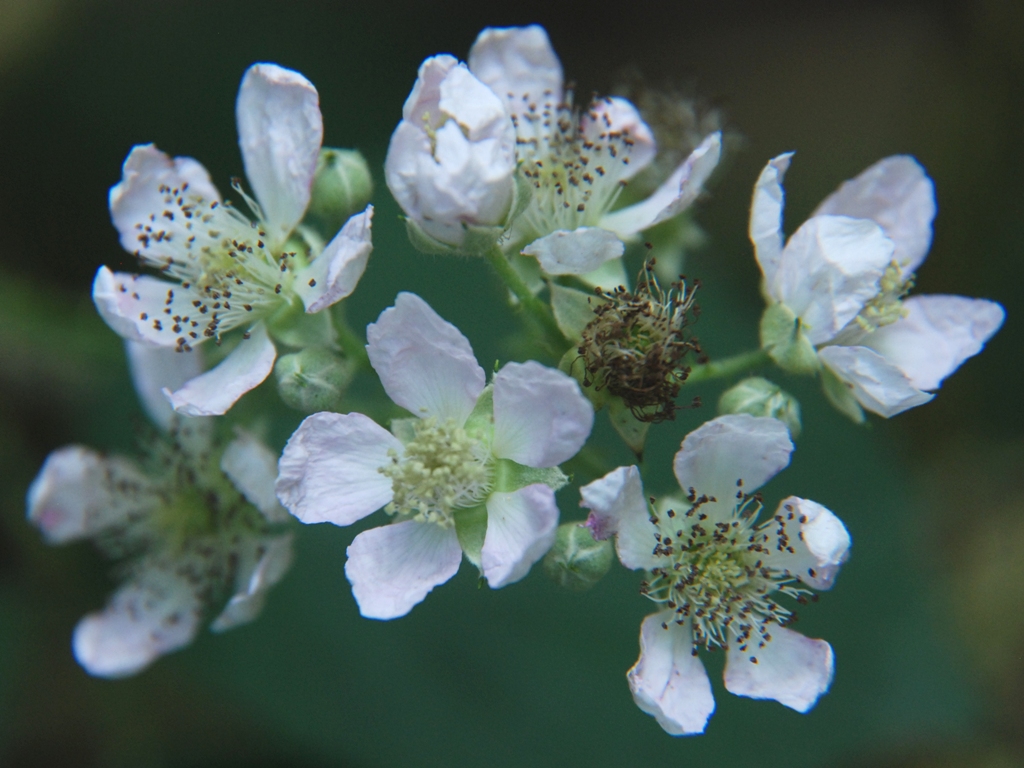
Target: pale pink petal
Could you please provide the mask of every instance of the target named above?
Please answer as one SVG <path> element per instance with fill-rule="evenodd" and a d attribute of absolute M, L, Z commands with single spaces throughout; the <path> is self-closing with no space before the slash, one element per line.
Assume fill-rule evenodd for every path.
<path fill-rule="evenodd" d="M 578 383 L 566 374 L 533 361 L 522 363 L 508 363 L 494 376 L 494 435 L 491 451 L 499 458 L 506 458 L 530 467 L 552 467 L 566 461 L 578 452 L 590 434 L 594 420 L 593 407 L 580 390 Z"/>
<path fill-rule="evenodd" d="M 675 623 L 676 615 L 672 610 L 646 616 L 641 626 L 639 659 L 626 675 L 635 702 L 642 711 L 653 716 L 667 733 L 674 736 L 699 734 L 703 732 L 715 706 L 709 678 L 699 657 L 693 653 L 694 647 L 690 622 L 680 625 Z"/>
<path fill-rule="evenodd" d="M 606 158 L 606 163 L 610 162 L 613 168 L 606 166 L 606 172 L 610 172 L 616 180 L 628 180 L 647 167 L 656 155 L 657 149 L 655 137 L 634 106 L 626 99 L 619 97 L 604 97 L 594 101 L 580 118 L 580 132 L 584 142 L 597 146 L 605 146 L 611 143 L 617 148 L 615 158 Z"/>
<path fill-rule="evenodd" d="M 187 352 L 167 347 L 160 347 L 140 342 L 125 340 L 125 347 L 131 376 L 136 392 L 144 409 L 153 422 L 165 430 L 169 429 L 174 417 L 174 412 L 162 390 L 166 388 L 172 391 L 181 387 L 189 380 L 201 374 L 203 370 L 202 356 L 198 348 Z"/>
<path fill-rule="evenodd" d="M 104 266 L 97 271 L 92 288 L 92 297 L 98 312 L 111 329 L 126 340 L 167 347 L 190 345 L 203 341 L 206 337 L 200 333 L 195 339 L 188 335 L 193 327 L 181 325 L 174 317 L 188 318 L 196 313 L 192 301 L 203 299 L 199 293 L 180 285 L 149 276 L 113 272 Z"/>
<path fill-rule="evenodd" d="M 243 338 L 229 355 L 214 368 L 193 379 L 174 392 L 165 389 L 165 394 L 176 412 L 189 416 L 209 416 L 222 415 L 228 411 L 240 397 L 263 382 L 271 372 L 276 358 L 276 349 L 263 324 L 259 322 L 248 334 L 248 338 Z"/>
<path fill-rule="evenodd" d="M 247 542 L 240 555 L 237 580 L 237 592 L 232 596 L 223 610 L 211 624 L 210 631 L 221 632 L 255 620 L 262 610 L 268 590 L 281 580 L 291 565 L 293 558 L 293 535 L 289 533 L 268 539 L 255 539 Z"/>
<path fill-rule="evenodd" d="M 530 103 L 539 104 L 546 102 L 557 104 L 561 101 L 563 76 L 561 64 L 551 45 L 545 30 L 539 24 L 523 27 L 487 28 L 478 36 L 469 53 L 468 62 L 470 70 L 502 99 L 508 99 L 513 114 L 520 114 L 526 111 Z"/>
<path fill-rule="evenodd" d="M 861 346 L 851 347 L 835 345 L 819 350 L 819 357 L 852 392 L 856 399 L 864 408 L 885 418 L 889 418 L 909 409 L 930 401 L 935 396 L 915 388 L 905 374 L 892 363 L 873 350 Z"/>
<path fill-rule="evenodd" d="M 236 437 L 226 448 L 221 458 L 220 465 L 221 469 L 240 493 L 260 511 L 268 522 L 274 523 L 285 522 L 289 516 L 277 499 L 275 489 L 278 461 L 278 456 L 252 434 L 240 429 L 236 429 Z"/>
<path fill-rule="evenodd" d="M 296 517 L 304 523 L 330 522 L 339 525 L 349 525 L 388 504 L 392 499 L 392 481 L 378 470 L 392 461 L 391 452 L 399 456 L 403 450 L 401 442 L 389 432 L 361 413 L 341 414 L 322 412 L 306 418 L 289 440 L 280 459 L 276 491 L 279 500 Z"/>
<path fill-rule="evenodd" d="M 808 638 L 801 634 L 783 627 L 772 626 L 770 631 L 771 639 L 762 648 L 755 648 L 752 642 L 745 651 L 740 651 L 738 644 L 732 644 L 728 651 L 724 678 L 726 689 L 737 695 L 758 699 L 773 699 L 801 713 L 811 710 L 819 697 L 829 689 L 834 672 L 834 659 L 831 646 L 824 640 Z"/>
<path fill-rule="evenodd" d="M 441 98 L 441 84 L 454 68 L 459 67 L 459 61 L 453 56 L 445 54 L 428 57 L 420 65 L 413 88 L 403 106 L 403 120 L 412 126 L 424 129 L 435 130 L 445 123 L 447 118 L 442 112 L 439 106 Z M 425 136 L 428 132 L 423 130 Z"/>
<path fill-rule="evenodd" d="M 457 571 L 463 555 L 454 527 L 446 528 L 433 524 L 409 520 L 368 530 L 357 535 L 348 548 L 345 574 L 352 586 L 354 595 L 363 617 L 386 620 L 405 615 L 435 587 L 451 579 Z"/>
<path fill-rule="evenodd" d="M 773 158 L 762 171 L 754 187 L 749 226 L 749 236 L 754 246 L 756 258 L 761 268 L 766 284 L 771 285 L 779 266 L 785 240 L 783 229 L 783 214 L 785 195 L 782 183 L 794 153 L 788 152 Z"/>
<path fill-rule="evenodd" d="M 842 564 L 848 559 L 851 542 L 849 534 L 841 520 L 825 507 L 813 501 L 792 496 L 781 501 L 773 519 L 762 533 L 764 540 L 762 553 L 767 566 L 787 573 L 815 589 L 826 590 L 831 588 Z"/>
<path fill-rule="evenodd" d="M 580 506 L 591 510 L 586 523 L 595 539 L 602 540 L 612 535 L 616 535 L 616 549 L 621 563 L 629 569 L 650 569 L 656 566 L 657 558 L 652 554 L 657 543 L 655 536 L 658 530 L 652 521 L 643 490 L 639 469 L 635 466 L 617 468 L 603 477 L 580 488 L 581 499 Z"/>
<path fill-rule="evenodd" d="M 905 275 L 912 273 L 924 261 L 932 240 L 932 223 L 936 213 L 934 185 L 921 165 L 912 157 L 905 155 L 895 155 L 877 162 L 855 178 L 845 182 L 819 205 L 813 215 L 828 214 L 871 219 L 880 225 L 885 233 L 896 244 L 893 257 L 902 268 Z"/>
<path fill-rule="evenodd" d="M 296 275 L 294 291 L 304 302 L 307 313 L 319 312 L 351 294 L 362 276 L 372 249 L 371 225 L 374 207 L 370 204 L 362 213 L 352 216 L 313 262 Z"/>
<path fill-rule="evenodd" d="M 367 351 L 372 365 L 380 377 L 384 389 L 394 402 L 420 417 L 436 416 L 442 422 L 450 420 L 461 426 L 469 415 L 485 385 L 485 375 L 475 358 L 469 342 L 455 326 L 443 320 L 425 301 L 415 294 L 403 292 L 398 295 L 394 306 L 384 310 L 377 321 L 367 327 Z"/>
<path fill-rule="evenodd" d="M 534 563 L 544 556 L 554 542 L 559 515 L 552 488 L 543 484 L 533 484 L 509 493 L 495 492 L 487 500 L 487 528 L 481 554 L 481 570 L 490 587 L 496 589 L 524 578 Z"/>
<path fill-rule="evenodd" d="M 602 228 L 580 227 L 572 231 L 558 230 L 532 242 L 520 252 L 524 255 L 536 257 L 543 271 L 550 275 L 581 275 L 592 272 L 602 266 L 605 262 L 621 257 L 625 247 L 621 240 L 612 232 Z"/>
<path fill-rule="evenodd" d="M 309 203 L 311 188 L 323 135 L 323 128 L 317 91 L 307 79 L 297 72 L 273 64 L 261 63 L 250 67 L 243 77 L 236 103 L 236 114 L 240 145 L 247 178 L 262 209 L 272 249 L 283 244 L 303 216 Z"/>
<path fill-rule="evenodd" d="M 864 338 L 862 344 L 880 354 L 904 373 L 913 387 L 922 390 L 934 390 L 967 359 L 979 353 L 989 339 L 1001 326 L 1006 314 L 999 304 L 988 300 L 946 295 L 921 295 L 911 297 L 902 303 L 907 315 L 892 324 L 878 329 Z"/>

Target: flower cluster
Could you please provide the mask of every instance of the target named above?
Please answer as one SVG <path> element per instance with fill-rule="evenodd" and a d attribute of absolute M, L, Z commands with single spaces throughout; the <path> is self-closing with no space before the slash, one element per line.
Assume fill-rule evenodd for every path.
<path fill-rule="evenodd" d="M 456 574 L 465 556 L 492 590 L 519 582 L 541 558 L 555 582 L 575 590 L 590 588 L 613 565 L 612 543 L 623 567 L 645 572 L 638 591 L 657 607 L 640 625 L 640 657 L 626 676 L 635 701 L 671 735 L 702 733 L 715 705 L 701 651 L 724 651 L 726 690 L 808 712 L 832 684 L 835 656 L 829 643 L 791 630 L 797 609 L 831 588 L 852 542 L 840 518 L 817 502 L 789 495 L 770 512 L 759 490 L 790 462 L 801 424 L 797 399 L 750 369 L 774 365 L 790 373 L 820 375 L 827 399 L 858 422 L 867 410 L 887 418 L 932 399 L 940 384 L 999 329 L 1005 312 L 991 300 L 909 293 L 930 245 L 936 206 L 932 181 L 910 156 L 887 157 L 838 189 L 786 240 L 782 231 L 783 181 L 792 153 L 771 159 L 755 183 L 749 231 L 767 305 L 760 324 L 761 347 L 729 359 L 709 359 L 694 334 L 696 281 L 659 279 L 648 256 L 632 288 L 623 266 L 640 234 L 679 215 L 698 199 L 722 155 L 720 132 L 686 140 L 693 152 L 659 157 L 654 129 L 628 99 L 604 95 L 578 107 L 544 29 L 530 27 L 483 30 L 463 63 L 447 53 L 424 60 L 390 142 L 383 173 L 417 250 L 485 257 L 506 286 L 510 305 L 529 319 L 513 360 L 486 374 L 465 335 L 414 292 L 401 292 L 360 335 L 333 306 L 355 291 L 371 253 L 371 173 L 358 151 L 324 148 L 318 92 L 301 74 L 272 64 L 255 64 L 243 76 L 236 107 L 240 148 L 252 196 L 232 181 L 248 212 L 221 198 L 201 164 L 142 144 L 132 149 L 109 199 L 113 224 L 145 275 L 97 271 L 92 299 L 107 324 L 124 339 L 136 389 L 157 430 L 140 461 L 73 446 L 52 452 L 28 492 L 28 518 L 52 544 L 88 538 L 119 564 L 123 582 L 103 611 L 84 617 L 74 632 L 74 653 L 89 674 L 111 677 L 135 674 L 164 654 L 187 645 L 205 623 L 216 632 L 253 619 L 291 562 L 294 521 L 350 526 L 382 509 L 381 523 L 352 537 L 344 570 L 361 615 L 382 621 L 402 617 Z M 606 407 L 614 429 L 640 458 L 651 425 L 672 420 L 691 384 L 744 376 L 718 399 L 721 415 L 689 432 L 673 460 L 679 491 L 647 498 L 639 466 L 612 468 L 588 445 L 597 411 Z M 307 414 L 278 455 L 237 424 L 229 440 L 217 419 L 273 371 L 282 402 Z M 577 475 L 591 481 L 575 488 L 589 517 L 561 524 L 557 493 L 570 494 Z M 367 374 L 392 402 L 348 399 L 348 383 Z M 622 191 L 646 168 L 647 199 L 622 206 Z M 217 364 L 204 371 L 203 351 Z"/>

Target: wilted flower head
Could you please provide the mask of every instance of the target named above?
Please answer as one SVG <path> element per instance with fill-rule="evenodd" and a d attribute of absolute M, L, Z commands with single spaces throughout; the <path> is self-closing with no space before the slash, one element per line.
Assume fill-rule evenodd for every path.
<path fill-rule="evenodd" d="M 239 137 L 246 173 L 257 199 L 248 198 L 236 181 L 234 187 L 250 206 L 256 221 L 220 198 L 205 169 L 193 158 L 170 158 L 152 145 L 134 146 L 125 162 L 122 181 L 110 190 L 110 211 L 124 248 L 138 257 L 142 265 L 161 272 L 163 278 L 98 270 L 93 287 L 93 300 L 106 322 L 124 338 L 188 352 L 196 345 L 239 327 L 245 329 L 243 339 L 222 364 L 169 395 L 176 409 L 191 416 L 223 414 L 243 394 L 263 381 L 272 370 L 276 354 L 273 334 L 285 339 L 304 313 L 317 313 L 351 293 L 363 273 L 370 250 L 372 206 L 352 218 L 318 255 L 293 235 L 309 204 L 323 132 L 316 88 L 299 73 L 271 64 L 255 64 L 245 73 L 236 103 Z M 326 314 L 319 333 L 330 341 L 333 333 Z"/>
<path fill-rule="evenodd" d="M 1005 314 L 1000 304 L 987 300 L 945 295 L 908 296 L 914 272 L 923 262 L 931 242 L 935 205 L 933 184 L 921 166 L 910 156 L 894 156 L 883 159 L 830 195 L 786 242 L 782 234 L 783 178 L 793 153 L 770 160 L 755 185 L 749 232 L 764 279 L 764 290 L 772 302 L 762 321 L 762 343 L 783 366 L 795 370 L 815 370 L 823 363 L 826 391 L 837 405 L 854 418 L 863 418 L 860 406 L 887 418 L 932 399 L 942 380 L 979 351 L 1001 325 Z"/>
<path fill-rule="evenodd" d="M 615 534 L 618 557 L 627 568 L 648 571 L 640 592 L 659 605 L 659 610 L 642 621 L 640 658 L 627 675 L 636 704 L 672 735 L 701 733 L 715 707 L 710 682 L 698 655 L 699 647 L 726 650 L 725 686 L 737 695 L 776 700 L 800 712 L 807 712 L 829 687 L 833 673 L 833 651 L 827 642 L 806 637 L 786 627 L 796 618 L 791 604 L 817 599 L 807 588 L 829 589 L 848 554 L 851 539 L 841 521 L 822 505 L 795 496 L 784 499 L 773 516 L 763 519 L 759 488 L 788 464 L 793 447 L 786 427 L 776 419 L 741 414 L 718 417 L 688 435 L 675 457 L 674 470 L 683 495 L 647 503 L 637 467 L 621 467 L 581 489 L 582 505 L 592 510 L 587 523 L 598 540 Z"/>

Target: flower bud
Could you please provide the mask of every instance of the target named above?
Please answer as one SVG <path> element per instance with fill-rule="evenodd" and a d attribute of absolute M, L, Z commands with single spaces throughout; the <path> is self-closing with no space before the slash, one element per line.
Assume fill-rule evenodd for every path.
<path fill-rule="evenodd" d="M 312 413 L 331 409 L 337 406 L 354 374 L 352 363 L 330 351 L 322 348 L 310 347 L 299 352 L 279 357 L 275 366 L 275 373 L 281 398 L 288 406 L 306 413 Z"/>
<path fill-rule="evenodd" d="M 313 182 L 307 216 L 328 241 L 338 232 L 351 215 L 364 209 L 371 199 L 373 188 L 372 176 L 366 161 L 358 150 L 346 149 L 322 148 L 319 155 Z"/>
<path fill-rule="evenodd" d="M 442 55 L 429 58 L 420 67 L 418 79 L 404 106 L 402 119 L 391 139 L 385 165 L 386 184 L 408 217 L 413 243 L 422 250 L 479 253 L 493 245 L 504 230 L 516 200 L 515 166 L 515 129 L 502 101 L 454 57 Z"/>
<path fill-rule="evenodd" d="M 583 591 L 590 588 L 606 575 L 611 566 L 614 555 L 610 540 L 596 541 L 592 536 L 590 530 L 578 522 L 569 522 L 559 526 L 554 544 L 544 559 L 543 564 L 545 571 L 550 578 L 565 588 L 575 591 Z"/>
<path fill-rule="evenodd" d="M 798 401 L 791 395 L 769 380 L 759 377 L 751 377 L 742 381 L 722 394 L 718 406 L 718 414 L 727 414 L 746 413 L 754 416 L 775 418 L 785 424 L 793 437 L 797 437 L 801 431 L 800 408 Z"/>

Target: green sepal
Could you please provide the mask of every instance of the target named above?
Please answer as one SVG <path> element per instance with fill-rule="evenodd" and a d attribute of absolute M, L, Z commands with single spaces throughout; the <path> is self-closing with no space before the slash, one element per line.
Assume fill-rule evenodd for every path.
<path fill-rule="evenodd" d="M 395 437 L 400 440 L 403 444 L 407 444 L 416 438 L 415 424 L 421 420 L 417 417 L 393 418 L 390 423 L 390 430 Z"/>
<path fill-rule="evenodd" d="M 573 591 L 583 591 L 591 588 L 608 573 L 615 555 L 610 540 L 596 541 L 591 534 L 590 530 L 578 522 L 561 524 L 557 530 L 555 542 L 543 560 L 543 566 L 546 573 L 550 578 L 561 586 Z"/>
<path fill-rule="evenodd" d="M 535 468 L 521 465 L 509 459 L 497 459 L 495 465 L 493 491 L 498 492 L 509 493 L 532 484 L 545 484 L 555 491 L 559 490 L 569 482 L 569 478 L 557 467 L 543 468 Z"/>
<path fill-rule="evenodd" d="M 268 331 L 274 339 L 287 346 L 300 349 L 308 347 L 319 347 L 327 349 L 337 349 L 337 333 L 332 322 L 330 313 L 325 311 L 312 314 L 306 313 L 301 302 L 297 301 L 288 304 L 277 311 L 267 320 Z"/>
<path fill-rule="evenodd" d="M 469 435 L 480 436 L 490 434 L 493 430 L 493 384 L 489 384 L 481 392 L 474 407 L 465 423 L 464 428 Z"/>
<path fill-rule="evenodd" d="M 798 437 L 801 431 L 800 405 L 796 398 L 772 382 L 761 377 L 750 377 L 740 382 L 722 394 L 718 403 L 718 413 L 723 415 L 728 414 L 746 413 L 754 416 L 775 418 L 785 423 L 793 438 Z"/>
<path fill-rule="evenodd" d="M 646 438 L 650 427 L 650 423 L 637 419 L 621 397 L 608 397 L 609 416 L 612 425 L 620 436 L 637 457 L 637 461 L 642 461 Z"/>
<path fill-rule="evenodd" d="M 308 347 L 300 351 L 278 357 L 274 369 L 279 394 L 287 406 L 306 413 L 338 410 L 346 390 L 354 377 L 355 367 L 351 360 L 342 357 L 333 351 L 317 347 Z"/>
<path fill-rule="evenodd" d="M 350 216 L 364 209 L 371 199 L 373 192 L 372 174 L 365 159 L 358 150 L 322 147 L 318 159 L 305 220 L 323 237 L 329 240 L 340 230 Z"/>
<path fill-rule="evenodd" d="M 799 320 L 789 307 L 780 302 L 767 307 L 760 321 L 760 333 L 761 345 L 781 368 L 795 374 L 813 374 L 819 370 L 820 364 L 815 348 L 802 331 Z"/>
<path fill-rule="evenodd" d="M 471 563 L 479 569 L 481 565 L 481 554 L 486 534 L 488 520 L 486 507 L 483 503 L 473 507 L 455 510 L 453 516 L 457 537 L 464 553 Z"/>
<path fill-rule="evenodd" d="M 828 367 L 823 367 L 821 371 L 821 379 L 824 392 L 827 398 L 834 407 L 857 424 L 862 424 L 865 420 L 865 413 L 853 394 L 852 388 L 844 382 L 833 372 Z"/>
<path fill-rule="evenodd" d="M 594 309 L 597 301 L 603 301 L 592 292 L 586 292 L 563 286 L 551 281 L 550 290 L 552 311 L 559 328 L 566 337 L 575 344 L 581 340 L 583 330 L 595 317 Z"/>

